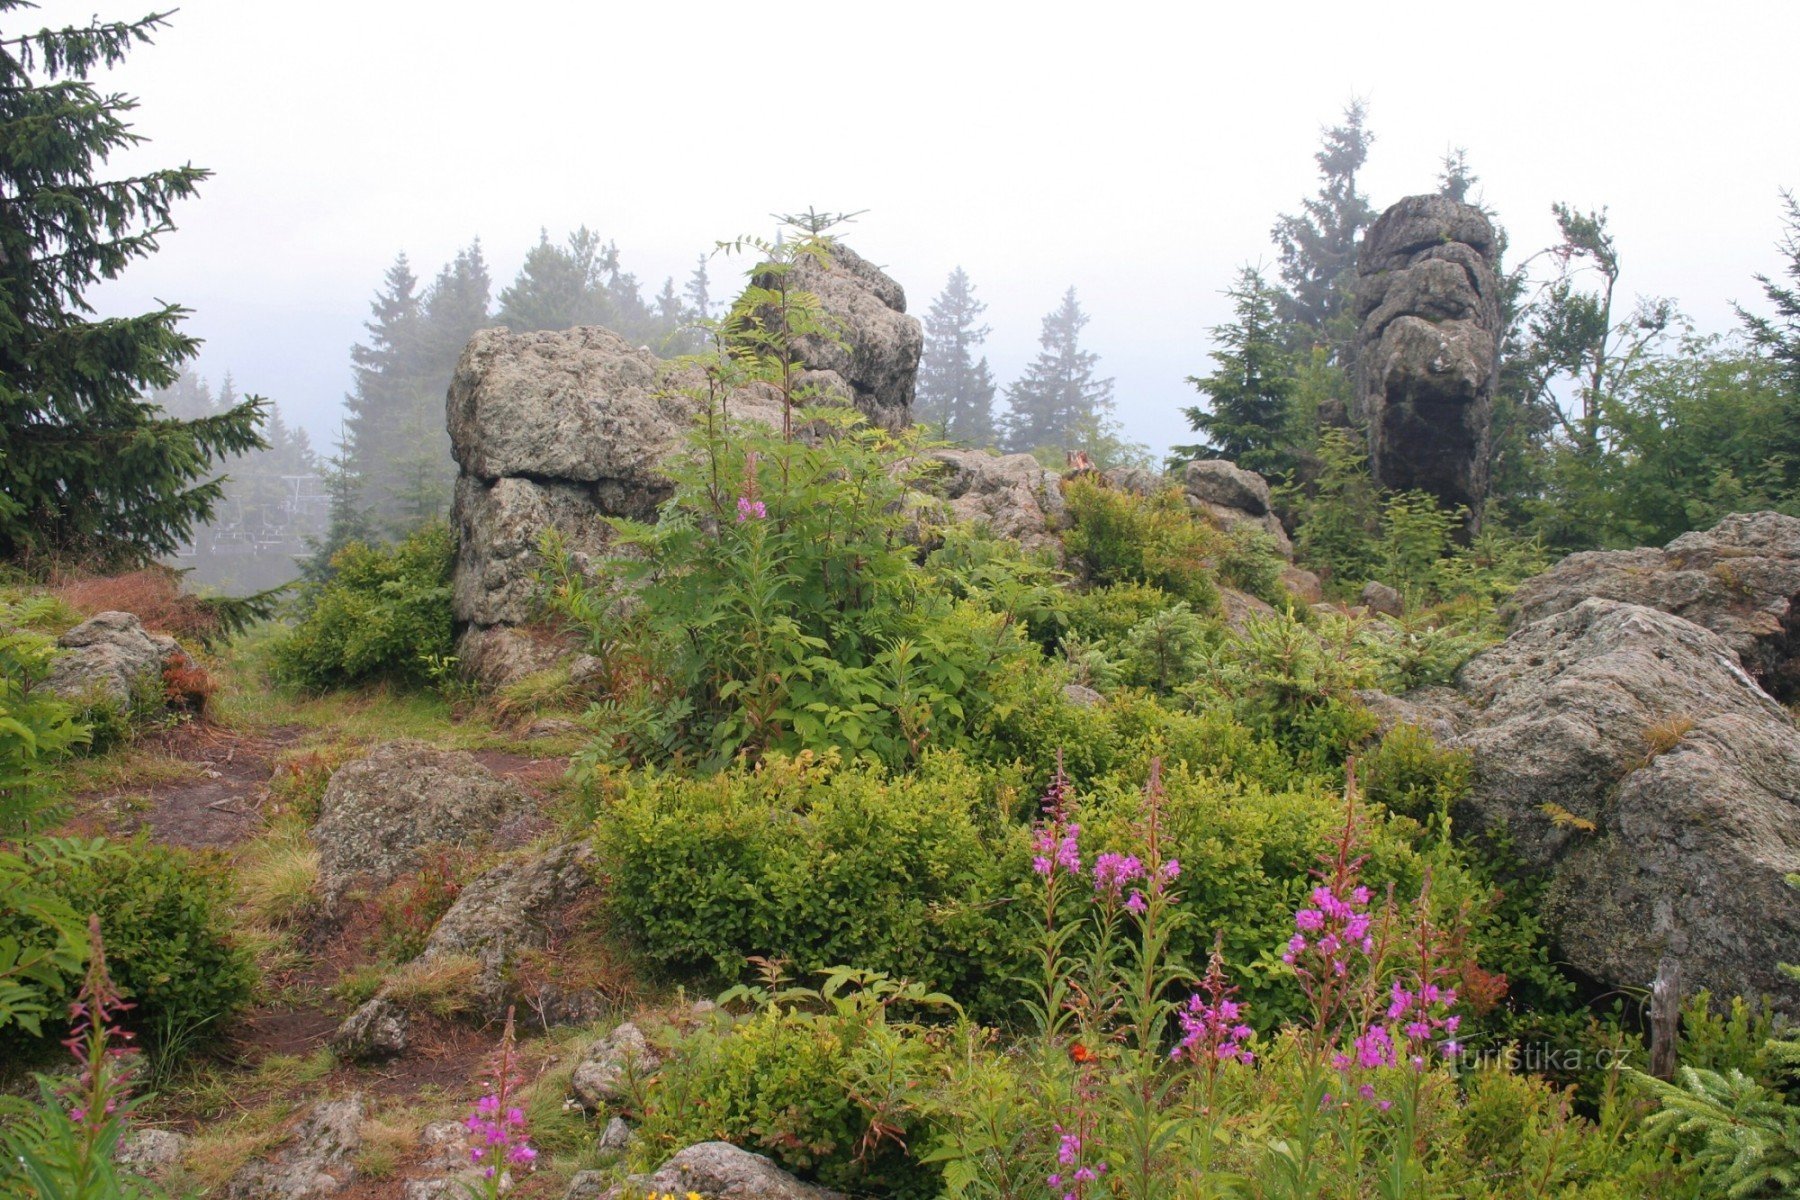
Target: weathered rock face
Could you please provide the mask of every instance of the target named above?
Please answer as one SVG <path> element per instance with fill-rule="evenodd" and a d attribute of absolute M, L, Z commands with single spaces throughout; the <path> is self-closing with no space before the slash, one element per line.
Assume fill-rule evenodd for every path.
<path fill-rule="evenodd" d="M 421 850 L 432 845 L 474 845 L 485 839 L 502 822 L 527 806 L 520 789 L 494 775 L 465 752 L 444 752 L 418 742 L 399 741 L 382 745 L 364 758 L 341 766 L 328 783 L 320 804 L 320 816 L 311 833 L 320 855 L 320 891 L 329 911 L 355 882 L 382 885 L 417 867 Z"/>
<path fill-rule="evenodd" d="M 1357 289 L 1359 402 L 1369 433 L 1371 469 L 1379 483 L 1394 490 L 1423 489 L 1445 503 L 1469 508 L 1472 528 L 1477 527 L 1488 484 L 1489 430 L 1501 332 L 1496 240 L 1491 224 L 1479 208 L 1438 196 L 1412 196 L 1390 207 L 1367 231 L 1359 255 Z"/>
<path fill-rule="evenodd" d="M 942 473 L 928 482 L 930 487 L 946 501 L 951 519 L 985 525 L 995 536 L 1012 539 L 1029 552 L 1047 548 L 1061 550 L 1056 535 L 1067 523 L 1067 510 L 1058 474 L 1048 470 L 1029 454 L 996 455 L 977 450 L 944 449 L 932 452 L 929 458 L 942 467 Z"/>
<path fill-rule="evenodd" d="M 1228 531 L 1240 525 L 1249 524 L 1266 532 L 1284 557 L 1292 559 L 1292 544 L 1278 516 L 1274 513 L 1270 489 L 1262 476 L 1222 459 L 1190 461 L 1183 470 L 1182 485 L 1190 507 L 1206 514 L 1221 528 Z"/>
<path fill-rule="evenodd" d="M 625 1182 L 604 1193 L 606 1200 L 622 1200 L 626 1197 L 670 1193 L 679 1196 L 694 1192 L 705 1200 L 839 1200 L 840 1194 L 803 1182 L 778 1168 L 771 1160 L 724 1142 L 703 1142 L 679 1151 L 651 1175 L 629 1176 Z"/>
<path fill-rule="evenodd" d="M 227 1200 L 299 1200 L 336 1193 L 351 1184 L 356 1175 L 353 1157 L 361 1145 L 361 1128 L 367 1109 L 360 1094 L 338 1100 L 321 1102 L 313 1107 L 296 1128 L 290 1144 L 270 1159 L 253 1161 L 233 1176 L 226 1189 Z"/>
<path fill-rule="evenodd" d="M 836 340 L 814 335 L 803 336 L 796 344 L 800 360 L 822 377 L 811 382 L 844 390 L 874 423 L 893 430 L 910 425 L 916 373 L 924 342 L 921 323 L 907 315 L 904 291 L 899 284 L 847 246 L 835 244 L 826 263 L 803 257 L 787 277 L 789 288 L 817 294 L 822 309 L 837 323 Z"/>
<path fill-rule="evenodd" d="M 100 613 L 62 634 L 57 643 L 61 650 L 44 685 L 58 695 L 81 705 L 98 701 L 127 711 L 137 693 L 161 700 L 163 671 L 168 662 L 191 667 L 193 662 L 172 637 L 149 633 L 135 614 L 114 611 Z"/>
<path fill-rule="evenodd" d="M 1789 715 L 1745 674 L 1731 648 L 1712 631 L 1655 609 L 1604 599 L 1591 599 L 1520 629 L 1506 643 L 1475 658 L 1458 674 L 1458 690 L 1474 707 L 1465 731 L 1447 743 L 1473 752 L 1473 785 L 1458 818 L 1476 832 L 1505 825 L 1525 866 L 1551 875 L 1549 924 L 1562 956 L 1577 969 L 1610 986 L 1647 986 L 1665 953 L 1679 961 L 1685 986 L 1728 994 L 1772 994 L 1791 1010 L 1800 1009 L 1800 985 L 1775 971 L 1800 942 L 1800 894 L 1785 885 L 1786 874 L 1800 870 L 1800 738 Z"/>
<path fill-rule="evenodd" d="M 495 328 L 475 333 L 461 357 L 448 393 L 447 416 L 454 455 L 461 469 L 452 506 L 460 544 L 453 580 L 453 610 L 460 632 L 457 654 L 468 671 L 493 686 L 545 665 L 514 642 L 487 636 L 489 630 L 513 628 L 531 619 L 539 536 L 546 528 L 559 531 L 578 566 L 604 558 L 612 538 L 606 517 L 649 519 L 673 490 L 660 465 L 678 451 L 698 408 L 681 389 L 701 382 L 606 329 L 589 327 L 561 331 L 517 333 Z M 840 331 L 842 345 L 809 336 L 798 346 L 807 381 L 860 408 L 874 422 L 893 429 L 908 423 L 922 336 L 918 321 L 906 315 L 900 286 L 846 247 L 839 246 L 828 267 L 806 262 L 789 275 L 790 285 L 815 292 Z M 781 422 L 778 398 L 754 386 L 731 396 L 727 407 L 734 421 Z"/>
<path fill-rule="evenodd" d="M 1593 596 L 1643 605 L 1681 616 L 1718 634 L 1770 694 L 1784 700 L 1800 699 L 1800 519 L 1771 512 L 1729 515 L 1711 530 L 1685 533 L 1660 549 L 1576 553 L 1518 588 L 1511 600 L 1515 628 L 1568 609 Z"/>

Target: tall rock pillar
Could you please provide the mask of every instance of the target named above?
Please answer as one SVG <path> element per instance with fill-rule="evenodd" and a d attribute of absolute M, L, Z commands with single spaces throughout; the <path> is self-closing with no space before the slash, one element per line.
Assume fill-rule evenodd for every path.
<path fill-rule="evenodd" d="M 1490 220 L 1476 207 L 1439 196 L 1412 196 L 1392 205 L 1365 234 L 1357 266 L 1356 312 L 1360 321 L 1357 380 L 1360 414 L 1368 430 L 1371 467 L 1377 481 L 1387 489 L 1427 491 L 1446 505 L 1469 509 L 1468 531 L 1478 530 L 1488 485 L 1491 416 L 1502 334 L 1496 239 Z"/>

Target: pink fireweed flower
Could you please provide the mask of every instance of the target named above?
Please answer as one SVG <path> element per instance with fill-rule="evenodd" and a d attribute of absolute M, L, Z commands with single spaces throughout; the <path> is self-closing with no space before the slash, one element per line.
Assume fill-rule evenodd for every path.
<path fill-rule="evenodd" d="M 1206 1064 L 1209 1071 L 1218 1063 L 1234 1061 L 1247 1065 L 1254 1061 L 1254 1054 L 1243 1046 L 1254 1032 L 1243 1020 L 1248 1007 L 1235 999 L 1236 989 L 1226 977 L 1220 939 L 1215 941 L 1206 972 L 1200 981 L 1200 990 L 1192 995 L 1177 1012 L 1181 1035 L 1170 1055 Z"/>
<path fill-rule="evenodd" d="M 1080 873 L 1082 867 L 1078 843 L 1080 824 L 1070 824 L 1062 827 L 1050 826 L 1040 827 L 1035 836 L 1034 847 L 1037 853 L 1033 860 L 1033 870 L 1040 875 L 1048 875 L 1056 868 L 1072 874 Z"/>
<path fill-rule="evenodd" d="M 1114 852 L 1107 852 L 1099 855 L 1095 860 L 1093 871 L 1094 887 L 1096 892 L 1106 893 L 1117 899 L 1126 883 L 1145 877 L 1145 870 L 1141 861 L 1136 855 L 1125 855 Z"/>
<path fill-rule="evenodd" d="M 538 1155 L 529 1142 L 526 1116 L 522 1109 L 508 1102 L 517 1082 L 513 1052 L 514 1036 L 513 1013 L 509 1010 L 500 1046 L 494 1060 L 494 1082 L 491 1089 L 477 1099 L 463 1124 L 469 1135 L 468 1157 L 473 1165 L 488 1164 L 481 1176 L 490 1183 L 491 1189 L 480 1192 L 485 1196 L 497 1196 L 511 1185 L 506 1164 L 529 1167 Z"/>
<path fill-rule="evenodd" d="M 747 496 L 740 496 L 737 501 L 737 523 L 742 524 L 751 519 L 763 519 L 767 517 L 766 506 L 762 500 L 753 500 Z"/>

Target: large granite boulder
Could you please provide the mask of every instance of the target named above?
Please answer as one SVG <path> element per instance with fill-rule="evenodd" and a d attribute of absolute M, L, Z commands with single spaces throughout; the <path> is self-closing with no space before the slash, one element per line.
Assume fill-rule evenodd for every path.
<path fill-rule="evenodd" d="M 1681 616 L 1718 634 L 1769 693 L 1784 700 L 1800 699 L 1800 519 L 1768 511 L 1727 516 L 1712 529 L 1682 534 L 1665 547 L 1576 553 L 1520 586 L 1510 600 L 1515 629 L 1572 607 L 1593 596 L 1643 605 Z"/>
<path fill-rule="evenodd" d="M 1219 528 L 1228 532 L 1242 525 L 1249 525 L 1267 534 L 1283 557 L 1292 559 L 1292 544 L 1279 518 L 1274 512 L 1271 491 L 1262 476 L 1223 459 L 1202 459 L 1189 462 L 1183 470 L 1182 485 L 1189 507 L 1207 516 Z"/>
<path fill-rule="evenodd" d="M 1480 834 L 1505 829 L 1524 868 L 1551 876 L 1547 921 L 1563 960 L 1606 986 L 1647 987 L 1665 953 L 1677 958 L 1685 985 L 1725 994 L 1773 994 L 1788 1010 L 1800 1010 L 1800 985 L 1775 970 L 1800 944 L 1800 892 L 1786 886 L 1786 875 L 1800 870 L 1800 738 L 1788 713 L 1756 685 L 1721 637 L 1682 618 L 1643 606 L 1593 598 L 1526 626 L 1461 669 L 1456 687 L 1473 709 L 1449 745 L 1472 753 L 1472 789 L 1457 814 L 1463 828 Z"/>
<path fill-rule="evenodd" d="M 572 909 L 597 892 L 591 870 L 593 851 L 589 843 L 579 841 L 502 862 L 464 887 L 427 939 L 419 959 L 427 963 L 447 957 L 471 957 L 482 965 L 474 983 L 476 997 L 488 1016 L 498 1018 L 512 999 L 523 999 L 547 1022 L 589 1021 L 599 1015 L 600 999 L 592 994 L 566 991 L 547 981 L 534 986 L 530 995 L 520 996 L 516 969 L 525 952 L 547 948 L 564 929 Z"/>
<path fill-rule="evenodd" d="M 477 966 L 468 986 L 474 1008 L 482 1018 L 499 1020 L 511 1003 L 525 1004 L 538 1019 L 557 1024 L 591 1021 L 602 1015 L 603 998 L 594 991 L 565 986 L 551 979 L 525 980 L 519 970 L 527 952 L 548 949 L 577 924 L 582 904 L 597 893 L 591 873 L 592 847 L 581 841 L 507 859 L 466 885 L 435 925 L 418 957 L 403 970 L 427 967 L 450 959 L 472 960 Z M 342 1057 L 366 1061 L 394 1058 L 407 1050 L 411 1016 L 386 987 L 350 1014 L 332 1036 L 331 1045 Z"/>
<path fill-rule="evenodd" d="M 499 778 L 465 752 L 439 750 L 419 742 L 399 741 L 381 745 L 363 758 L 340 767 L 327 784 L 311 836 L 319 850 L 319 887 L 328 912 L 332 910 L 355 883 L 381 886 L 418 867 L 422 851 L 433 845 L 475 846 L 487 840 L 503 822 L 527 808 L 526 796 L 513 784 Z"/>
<path fill-rule="evenodd" d="M 159 708 L 163 701 L 163 670 L 169 664 L 191 668 L 195 663 L 172 637 L 149 633 L 135 614 L 110 610 L 96 615 L 64 633 L 57 641 L 60 650 L 43 685 L 54 694 L 84 706 L 100 703 L 127 712 L 135 702 L 151 701 Z"/>
<path fill-rule="evenodd" d="M 1011 539 L 1029 552 L 1044 549 L 1060 552 L 1057 532 L 1067 525 L 1067 510 L 1058 473 L 1048 470 L 1029 454 L 998 455 L 979 450 L 941 449 L 929 454 L 939 470 L 926 484 L 946 502 L 950 519 L 983 525 L 996 536 Z"/>
<path fill-rule="evenodd" d="M 453 611 L 459 620 L 476 627 L 523 624 L 534 617 L 540 539 L 546 528 L 560 531 L 567 551 L 581 567 L 604 553 L 612 532 L 589 484 L 543 483 L 527 478 L 507 477 L 488 482 L 467 474 L 456 481 L 453 508 L 458 534 L 458 561 L 453 577 Z"/>
<path fill-rule="evenodd" d="M 1490 423 L 1502 333 L 1496 239 L 1490 220 L 1475 206 L 1433 195 L 1406 197 L 1387 210 L 1367 231 L 1358 256 L 1355 312 L 1360 324 L 1357 349 L 1358 403 L 1368 431 L 1371 469 L 1379 483 L 1394 490 L 1422 489 L 1448 505 L 1468 508 L 1471 529 L 1478 527 L 1488 483 Z"/>
<path fill-rule="evenodd" d="M 771 1160 L 724 1141 L 697 1143 L 678 1152 L 651 1175 L 634 1175 L 603 1193 L 606 1200 L 624 1200 L 628 1197 L 655 1195 L 687 1196 L 695 1193 L 704 1200 L 841 1200 L 840 1194 L 801 1181 L 776 1166 Z"/>

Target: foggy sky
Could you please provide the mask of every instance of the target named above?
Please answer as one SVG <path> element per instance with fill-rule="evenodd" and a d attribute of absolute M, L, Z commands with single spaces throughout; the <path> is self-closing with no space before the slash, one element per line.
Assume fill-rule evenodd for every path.
<path fill-rule="evenodd" d="M 1003 386 L 1035 352 L 1040 319 L 1072 283 L 1092 319 L 1085 338 L 1112 377 L 1127 433 L 1160 449 L 1188 437 L 1178 408 L 1196 399 L 1184 376 L 1209 370 L 1207 329 L 1230 315 L 1221 291 L 1244 263 L 1275 264 L 1268 228 L 1315 188 L 1318 135 L 1353 94 L 1366 98 L 1377 139 L 1362 185 L 1378 207 L 1432 186 L 1441 154 L 1462 145 L 1518 256 L 1552 240 L 1551 201 L 1610 207 L 1628 295 L 1674 295 L 1704 330 L 1731 328 L 1730 302 L 1761 299 L 1752 275 L 1778 272 L 1779 188 L 1800 188 L 1800 134 L 1789 62 L 1800 39 L 1800 3 L 1252 4 L 727 4 L 509 3 L 184 0 L 172 27 L 100 83 L 141 97 L 136 127 L 153 141 L 114 162 L 115 169 L 192 162 L 217 172 L 157 254 L 96 295 L 108 316 L 171 299 L 196 310 L 187 328 L 207 340 L 197 369 L 275 399 L 328 449 L 371 295 L 398 250 L 423 279 L 479 234 L 499 291 L 545 225 L 556 240 L 582 222 L 614 241 L 650 294 L 718 240 L 772 229 L 772 211 L 870 209 L 842 236 L 898 279 L 921 318 L 954 265 L 968 269 L 994 331 L 986 350 Z M 11 13 L 6 28 L 139 16 L 146 9 L 114 0 L 46 1 L 37 13 Z M 740 268 L 715 261 L 715 299 Z"/>

